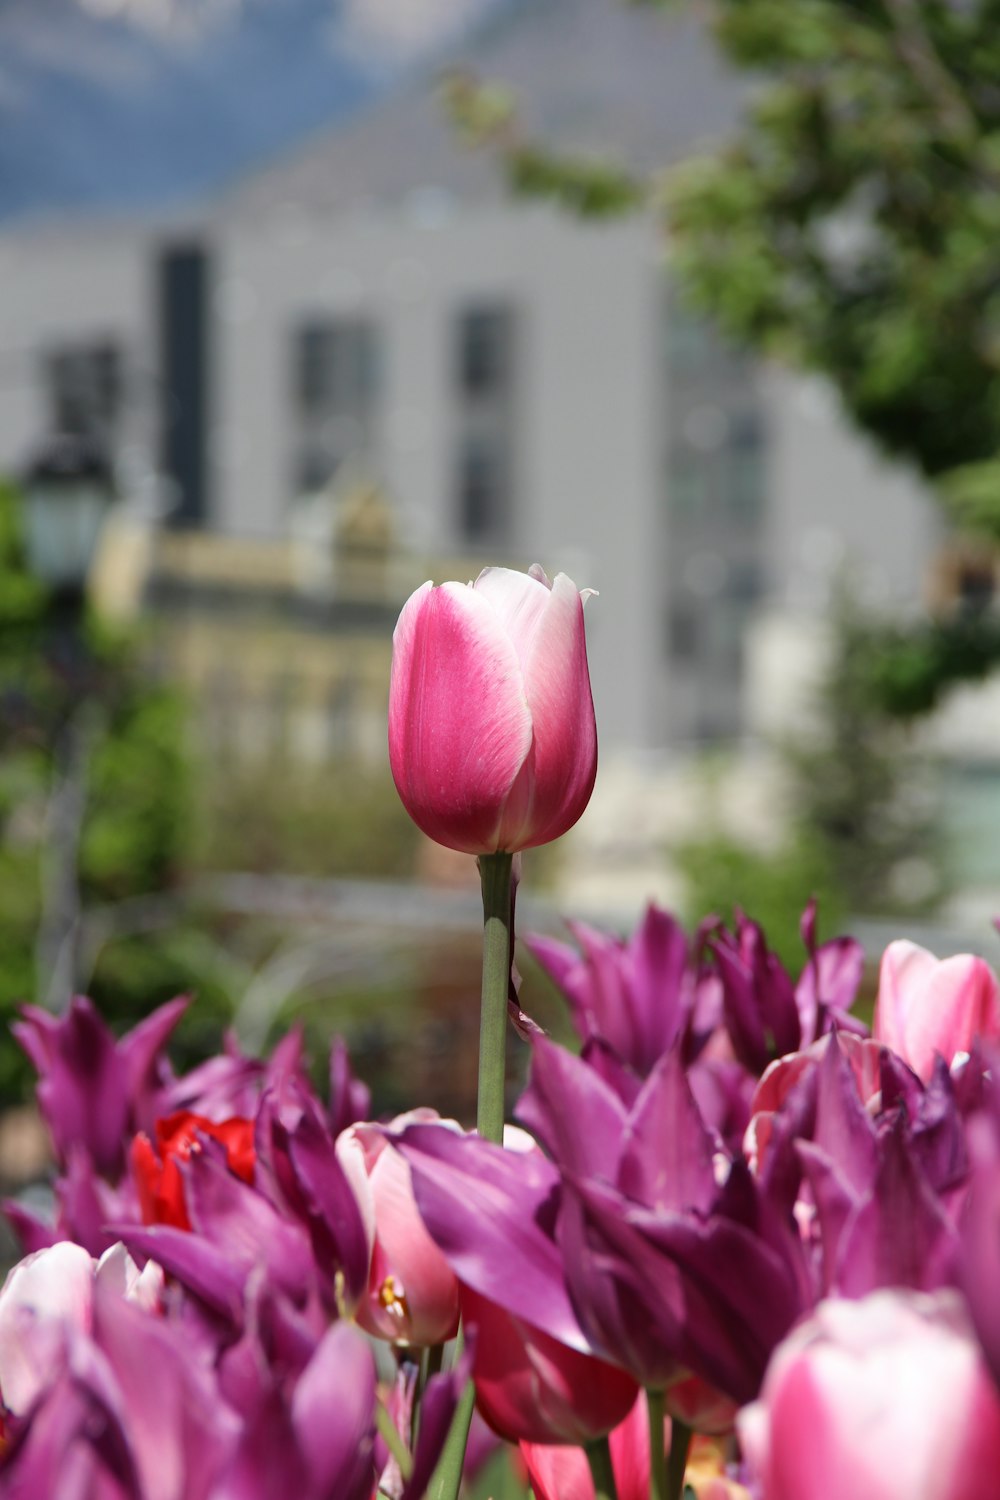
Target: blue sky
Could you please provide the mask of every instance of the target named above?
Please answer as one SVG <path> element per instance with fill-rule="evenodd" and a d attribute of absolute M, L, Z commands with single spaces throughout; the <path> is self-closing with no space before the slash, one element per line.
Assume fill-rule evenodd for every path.
<path fill-rule="evenodd" d="M 0 219 L 183 202 L 205 194 L 247 168 L 287 148 L 312 131 L 350 115 L 400 75 L 445 45 L 498 0 L 0 0 Z"/>

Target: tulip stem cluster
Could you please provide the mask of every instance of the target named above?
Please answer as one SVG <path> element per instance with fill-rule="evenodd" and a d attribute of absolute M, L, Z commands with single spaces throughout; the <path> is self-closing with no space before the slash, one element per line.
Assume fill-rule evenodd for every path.
<path fill-rule="evenodd" d="M 595 1500 L 618 1500 L 618 1495 L 609 1441 L 605 1437 L 588 1442 L 585 1449 L 594 1485 Z"/>
<path fill-rule="evenodd" d="M 511 895 L 513 856 L 505 851 L 481 856 L 479 862 L 483 895 L 484 925 L 477 1122 L 478 1134 L 484 1139 L 500 1144 L 503 1140 L 507 1011 L 511 966 Z"/>

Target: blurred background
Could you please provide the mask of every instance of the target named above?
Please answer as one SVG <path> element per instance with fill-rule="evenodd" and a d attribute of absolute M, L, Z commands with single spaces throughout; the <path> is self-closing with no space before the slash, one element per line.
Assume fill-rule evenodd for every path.
<path fill-rule="evenodd" d="M 429 846 L 408 823 L 389 779 L 384 732 L 392 628 L 402 602 L 423 579 L 472 578 L 485 563 L 543 564 L 601 592 L 586 613 L 603 763 L 591 809 L 559 847 L 526 856 L 520 926 L 557 929 L 560 911 L 626 928 L 654 896 L 693 920 L 743 904 L 798 967 L 798 912 L 817 893 L 824 936 L 849 922 L 877 956 L 888 935 L 911 934 L 938 950 L 992 950 L 1000 871 L 1000 634 L 995 605 L 1000 502 L 1000 9 L 994 0 L 814 0 L 657 4 L 596 0 L 0 0 L 0 941 L 0 1015 L 88 991 L 118 1026 L 183 990 L 198 997 L 180 1033 L 181 1063 L 214 1048 L 225 1024 L 253 1049 L 299 1018 L 318 1047 L 342 1029 L 383 1110 L 420 1099 L 468 1115 L 477 1023 L 479 903 L 474 861 Z M 23 1059 L 0 1040 L 0 1093 L 11 1104 L 26 1091 Z M 526 963 L 524 1007 L 553 1024 L 559 1010 Z M 30 1148 L 16 1110 L 0 1126 L 0 1153 Z"/>

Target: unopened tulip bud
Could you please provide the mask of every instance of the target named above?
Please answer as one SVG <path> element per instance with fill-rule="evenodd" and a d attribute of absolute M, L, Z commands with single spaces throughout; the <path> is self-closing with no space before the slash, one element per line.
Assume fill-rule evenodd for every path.
<path fill-rule="evenodd" d="M 582 593 L 561 573 L 550 583 L 538 567 L 527 573 L 489 567 L 471 584 L 422 585 L 404 606 L 395 630 L 389 708 L 389 754 L 393 776 L 403 803 L 418 826 L 439 844 L 476 855 L 516 851 L 553 841 L 575 823 L 588 803 L 596 776 L 596 729 L 586 653 Z"/>
<path fill-rule="evenodd" d="M 976 1039 L 1000 1037 L 1000 987 L 991 967 L 980 957 L 964 953 L 941 961 L 922 947 L 905 940 L 892 941 L 882 957 L 872 1035 L 900 1055 L 925 1082 L 930 1079 L 936 1054 L 940 1053 L 949 1065 L 959 1055 L 968 1052 Z"/>
<path fill-rule="evenodd" d="M 842 1500 L 848 1496 L 901 1500 L 933 1495 L 935 1500 L 993 1500 L 1000 1471 L 1000 1397 L 991 1382 L 959 1296 L 947 1290 L 932 1297 L 903 1291 L 879 1291 L 859 1301 L 826 1301 L 778 1347 L 770 1363 L 759 1400 L 740 1412 L 737 1425 L 743 1450 L 763 1500 Z"/>

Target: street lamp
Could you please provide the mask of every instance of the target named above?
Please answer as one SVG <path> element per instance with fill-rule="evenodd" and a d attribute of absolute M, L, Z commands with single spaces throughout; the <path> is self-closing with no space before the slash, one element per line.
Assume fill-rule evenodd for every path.
<path fill-rule="evenodd" d="M 32 571 L 58 595 L 80 603 L 105 518 L 114 498 L 113 474 L 106 450 L 92 438 L 72 433 L 57 433 L 46 439 L 34 455 L 24 475 L 24 510 L 27 552 Z"/>
<path fill-rule="evenodd" d="M 86 584 L 104 521 L 114 499 L 113 473 L 105 449 L 95 441 L 81 434 L 59 433 L 46 438 L 23 473 L 25 541 L 31 571 L 51 590 L 51 632 L 45 655 L 50 659 L 52 683 L 58 683 L 55 720 L 51 727 L 52 772 L 41 855 L 41 907 L 35 949 L 37 1002 L 51 1010 L 61 1010 L 75 991 L 81 909 L 79 874 L 80 844 L 87 801 L 90 756 L 103 728 L 99 667 L 87 645 L 83 620 Z"/>

